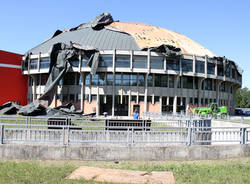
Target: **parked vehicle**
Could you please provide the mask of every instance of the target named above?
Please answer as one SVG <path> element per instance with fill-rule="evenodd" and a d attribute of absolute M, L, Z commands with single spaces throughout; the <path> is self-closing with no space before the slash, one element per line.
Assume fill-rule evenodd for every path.
<path fill-rule="evenodd" d="M 249 116 L 250 116 L 250 111 L 246 111 L 245 110 L 244 115 Z"/>
<path fill-rule="evenodd" d="M 244 111 L 243 113 L 242 109 L 235 109 L 235 115 L 244 115 Z"/>
<path fill-rule="evenodd" d="M 217 103 L 211 103 L 207 106 L 209 107 L 200 107 L 194 108 L 193 113 L 194 114 L 201 116 L 212 117 L 210 118 L 215 117 L 220 117 L 225 120 L 228 115 L 228 111 L 226 106 L 223 106 L 219 107 Z"/>

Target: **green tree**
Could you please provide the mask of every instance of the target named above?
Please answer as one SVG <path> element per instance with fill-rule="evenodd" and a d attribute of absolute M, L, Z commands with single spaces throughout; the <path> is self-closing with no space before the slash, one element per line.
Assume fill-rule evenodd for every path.
<path fill-rule="evenodd" d="M 248 88 L 246 87 L 244 88 L 238 89 L 236 93 L 236 107 L 239 108 L 250 108 L 250 92 Z"/>

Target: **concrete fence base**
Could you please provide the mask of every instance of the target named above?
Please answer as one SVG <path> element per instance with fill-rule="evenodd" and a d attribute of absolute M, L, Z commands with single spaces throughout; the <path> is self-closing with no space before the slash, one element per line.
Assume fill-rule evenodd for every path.
<path fill-rule="evenodd" d="M 34 159 L 65 160 L 70 160 L 68 159 L 77 160 L 199 160 L 216 159 L 220 159 L 238 157 L 250 157 L 250 145 L 214 145 L 204 146 L 206 145 L 198 146 L 177 146 L 179 145 L 161 147 L 157 146 L 153 147 L 142 147 L 134 146 L 136 147 L 122 146 L 70 146 L 48 145 L 42 145 L 8 144 L 0 145 L 0 158 L 9 159 Z"/>

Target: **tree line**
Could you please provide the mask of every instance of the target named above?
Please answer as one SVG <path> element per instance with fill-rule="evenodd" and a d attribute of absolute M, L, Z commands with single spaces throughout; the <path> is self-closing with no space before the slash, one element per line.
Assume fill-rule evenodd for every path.
<path fill-rule="evenodd" d="M 238 89 L 236 93 L 236 107 L 239 108 L 250 108 L 250 90 L 246 87 L 244 88 Z"/>

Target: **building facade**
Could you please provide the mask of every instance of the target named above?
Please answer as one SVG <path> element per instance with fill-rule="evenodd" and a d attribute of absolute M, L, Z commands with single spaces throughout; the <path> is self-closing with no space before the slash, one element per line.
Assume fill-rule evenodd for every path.
<path fill-rule="evenodd" d="M 0 95 L 0 105 L 1 105 L 9 101 L 13 101 L 21 105 L 26 105 L 27 103 L 27 89 L 28 91 L 27 84 L 27 78 L 29 78 L 25 75 L 22 75 L 21 69 L 22 55 L 5 51 L 0 50 L 0 84 L 1 88 Z"/>
<path fill-rule="evenodd" d="M 23 74 L 28 76 L 28 101 L 30 102 L 40 97 L 43 93 L 45 85 L 49 75 L 50 57 L 49 48 L 55 43 L 61 42 L 67 44 L 71 41 L 97 48 L 100 52 L 99 62 L 96 74 L 91 75 L 91 69 L 87 64 L 87 59 L 79 55 L 79 58 L 72 62 L 72 70 L 68 72 L 58 84 L 54 100 L 51 106 L 57 106 L 71 102 L 79 109 L 83 110 L 84 114 L 95 112 L 100 115 L 106 112 L 110 115 L 117 116 L 130 116 L 136 108 L 139 110 L 141 116 L 143 112 L 183 112 L 187 111 L 190 105 L 204 106 L 212 102 L 216 102 L 220 105 L 228 106 L 229 111 L 233 112 L 235 108 L 235 95 L 237 88 L 241 87 L 242 79 L 242 73 L 236 63 L 225 58 L 218 59 L 213 53 L 185 36 L 184 35 L 154 26 L 136 23 L 131 23 L 113 22 L 110 26 L 98 31 L 88 28 L 64 32 L 28 51 L 31 53 L 29 62 L 23 68 Z M 146 51 L 142 51 L 143 47 L 159 46 L 161 44 L 165 44 L 172 45 L 181 49 L 182 53 L 181 57 L 175 57 L 167 56 L 159 52 Z M 117 29 L 113 31 L 110 27 Z"/>

